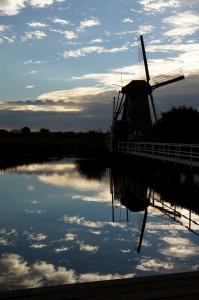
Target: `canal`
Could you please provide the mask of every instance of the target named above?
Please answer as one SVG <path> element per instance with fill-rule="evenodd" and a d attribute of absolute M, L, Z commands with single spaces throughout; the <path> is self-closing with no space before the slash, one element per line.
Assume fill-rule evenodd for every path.
<path fill-rule="evenodd" d="M 23 165 L 0 171 L 0 290 L 11 290 L 91 281 L 154 275 L 199 270 L 199 213 L 197 200 L 199 196 L 198 175 L 194 174 L 194 186 L 188 187 L 186 174 L 181 172 L 178 182 L 182 185 L 182 189 L 173 187 L 175 183 L 166 185 L 165 176 L 155 175 L 155 181 L 159 184 L 161 176 L 163 184 L 162 189 L 158 189 L 152 180 L 148 181 L 141 176 L 127 174 L 114 168 L 105 167 L 99 162 L 70 159 L 65 158 L 60 160 L 52 160 L 48 162 Z"/>

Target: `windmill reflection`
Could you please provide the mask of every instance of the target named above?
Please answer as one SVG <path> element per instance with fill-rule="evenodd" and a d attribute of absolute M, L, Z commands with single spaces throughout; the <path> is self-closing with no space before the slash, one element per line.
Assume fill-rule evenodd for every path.
<path fill-rule="evenodd" d="M 137 226 L 137 233 L 135 239 L 136 247 L 136 251 L 139 253 L 141 249 L 148 213 L 148 209 L 152 207 L 160 211 L 178 223 L 186 228 L 190 231 L 199 236 L 199 214 L 197 208 L 195 211 L 189 207 L 189 201 L 185 201 L 183 198 L 183 205 L 179 200 L 168 198 L 163 194 L 156 190 L 156 188 L 150 184 L 146 182 L 142 181 L 134 176 L 130 176 L 121 171 L 115 170 L 111 170 L 110 181 L 110 189 L 112 196 L 112 220 L 113 222 L 117 221 L 115 217 L 115 209 L 119 207 L 119 208 L 124 207 L 126 208 L 126 221 L 129 222 L 129 216 L 131 212 L 136 212 L 139 214 Z M 190 197 L 193 197 L 193 192 L 196 192 L 197 197 L 197 191 L 191 190 L 191 195 L 189 192 L 183 197 L 190 201 Z M 119 221 L 125 221 L 121 219 L 121 215 L 120 213 Z M 186 206 L 183 206 L 184 202 L 186 202 Z"/>

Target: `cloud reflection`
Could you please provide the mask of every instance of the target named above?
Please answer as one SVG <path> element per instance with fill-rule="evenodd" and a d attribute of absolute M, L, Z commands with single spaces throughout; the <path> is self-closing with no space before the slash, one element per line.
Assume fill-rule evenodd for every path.
<path fill-rule="evenodd" d="M 66 223 L 76 224 L 79 225 L 91 228 L 101 228 L 107 225 L 114 227 L 125 228 L 127 225 L 124 223 L 110 222 L 106 222 L 94 221 L 86 220 L 86 218 L 85 217 L 75 216 L 70 216 L 66 215 L 63 217 L 63 221 Z"/>
<path fill-rule="evenodd" d="M 10 289 L 11 286 L 14 289 L 23 288 L 27 288 L 40 287 L 46 285 L 46 280 L 48 281 L 48 285 L 64 284 L 75 283 L 76 281 L 76 276 L 74 270 L 63 267 L 56 267 L 52 264 L 43 261 L 34 263 L 33 265 L 29 265 L 20 255 L 14 254 L 4 254 L 0 261 L 0 283 L 1 289 Z"/>
<path fill-rule="evenodd" d="M 26 261 L 24 260 L 22 256 L 15 254 L 3 254 L 0 260 L 0 286 L 1 290 L 7 290 L 11 288 L 14 289 L 30 288 L 55 285 L 76 283 L 79 282 L 85 282 L 103 280 L 107 280 L 123 278 L 129 278 L 135 275 L 131 273 L 124 274 L 122 275 L 117 273 L 111 274 L 90 273 L 86 273 L 77 275 L 73 269 L 68 269 L 65 267 L 56 267 L 52 264 L 44 261 L 39 261 L 31 265 Z"/>

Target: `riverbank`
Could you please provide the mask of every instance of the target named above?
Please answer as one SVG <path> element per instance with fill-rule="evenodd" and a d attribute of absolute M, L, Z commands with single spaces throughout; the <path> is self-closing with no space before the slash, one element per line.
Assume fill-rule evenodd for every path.
<path fill-rule="evenodd" d="M 46 160 L 53 157 L 59 157 L 66 156 L 70 157 L 97 158 L 103 158 L 107 156 L 108 152 L 105 145 L 105 138 L 106 134 L 101 132 L 91 131 L 87 132 L 81 132 L 77 133 L 71 132 L 60 133 L 62 132 L 54 133 L 36 133 L 32 132 L 28 133 L 18 133 L 8 132 L 0 134 L 0 167 L 8 166 L 17 163 L 21 163 Z"/>

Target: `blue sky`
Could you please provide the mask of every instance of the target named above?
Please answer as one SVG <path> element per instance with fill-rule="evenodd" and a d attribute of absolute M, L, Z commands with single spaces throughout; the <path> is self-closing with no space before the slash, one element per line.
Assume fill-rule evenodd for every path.
<path fill-rule="evenodd" d="M 1 60 L 0 77 L 0 128 L 12 129 L 28 126 L 33 130 L 45 128 L 55 131 L 102 129 L 107 130 L 111 123 L 113 97 L 117 95 L 120 88 L 115 85 L 124 85 L 135 79 L 140 79 L 142 75 L 138 60 L 138 38 L 142 34 L 144 38 L 151 78 L 182 68 L 186 79 L 177 83 L 157 89 L 154 94 L 156 108 L 159 114 L 173 106 L 183 105 L 199 107 L 199 87 L 198 83 L 199 75 L 199 0 L 108 0 L 95 1 L 91 0 L 0 0 L 0 54 Z"/>

